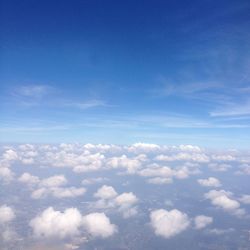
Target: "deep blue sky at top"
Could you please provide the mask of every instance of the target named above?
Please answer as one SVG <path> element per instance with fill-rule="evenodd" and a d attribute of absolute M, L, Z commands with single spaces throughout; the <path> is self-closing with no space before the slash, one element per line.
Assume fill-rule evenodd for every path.
<path fill-rule="evenodd" d="M 1 142 L 49 142 L 70 141 L 110 143 L 131 143 L 137 141 L 153 142 L 165 144 L 188 143 L 198 144 L 204 146 L 249 147 L 250 119 L 250 5 L 249 1 L 115 1 L 78 0 L 69 1 L 1 0 L 0 39 L 1 128 Z"/>

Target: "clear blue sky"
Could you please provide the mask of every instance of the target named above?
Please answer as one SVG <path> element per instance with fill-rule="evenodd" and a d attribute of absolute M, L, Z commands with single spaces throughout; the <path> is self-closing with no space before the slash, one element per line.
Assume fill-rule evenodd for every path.
<path fill-rule="evenodd" d="M 187 143 L 211 147 L 248 148 L 250 144 L 250 1 L 238 1 L 139 1 L 55 0 L 34 1 L 30 0 L 1 0 L 0 27 L 0 85 L 1 113 L 0 122 L 1 142 L 82 142 L 127 144 L 139 141 L 164 144 L 174 144 Z"/>

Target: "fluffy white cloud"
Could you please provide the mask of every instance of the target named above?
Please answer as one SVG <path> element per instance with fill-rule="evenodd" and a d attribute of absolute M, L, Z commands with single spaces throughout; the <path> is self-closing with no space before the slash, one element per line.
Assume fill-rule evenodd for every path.
<path fill-rule="evenodd" d="M 9 149 L 5 151 L 3 155 L 3 159 L 7 161 L 13 161 L 18 159 L 18 155 L 17 152 L 11 149 Z"/>
<path fill-rule="evenodd" d="M 18 179 L 19 181 L 28 185 L 31 187 L 36 187 L 36 189 L 32 191 L 31 197 L 34 199 L 38 199 L 45 198 L 49 196 L 52 196 L 56 198 L 72 198 L 80 196 L 85 194 L 86 190 L 85 188 L 67 187 L 61 187 L 68 183 L 68 182 L 64 175 L 56 175 L 40 180 L 39 177 L 31 175 L 30 173 L 23 173 Z"/>
<path fill-rule="evenodd" d="M 200 216 L 196 216 L 194 219 L 195 227 L 197 229 L 202 229 L 204 228 L 213 222 L 213 218 L 211 217 L 206 216 L 202 215 L 198 215 Z"/>
<path fill-rule="evenodd" d="M 97 190 L 97 191 L 94 195 L 94 197 L 104 199 L 111 199 L 117 196 L 117 193 L 113 187 L 111 186 L 103 185 L 105 186 L 103 186 Z"/>
<path fill-rule="evenodd" d="M 76 208 L 69 208 L 62 212 L 54 210 L 54 208 L 50 207 L 34 218 L 30 221 L 30 225 L 33 230 L 34 236 L 38 238 L 51 238 L 62 239 L 73 238 L 81 235 L 84 231 L 94 237 L 100 237 L 104 238 L 109 237 L 118 231 L 116 226 L 110 222 L 109 218 L 103 213 L 93 213 L 83 216 L 81 214 Z"/>
<path fill-rule="evenodd" d="M 82 185 L 91 185 L 96 183 L 105 182 L 103 181 L 108 181 L 108 178 L 102 177 L 97 177 L 95 178 L 90 178 L 82 180 Z"/>
<path fill-rule="evenodd" d="M 85 216 L 83 216 L 82 222 L 83 226 L 89 234 L 90 234 L 94 237 L 98 237 L 105 238 L 112 236 L 113 234 L 117 232 L 117 226 L 113 224 L 111 224 L 110 219 L 103 213 L 92 213 Z"/>
<path fill-rule="evenodd" d="M 151 225 L 153 228 L 156 235 L 161 236 L 165 238 L 170 238 L 178 234 L 187 229 L 190 224 L 190 222 L 188 216 L 180 211 L 176 209 L 175 209 L 168 211 L 163 209 L 159 209 L 157 210 L 153 210 L 150 214 Z"/>
<path fill-rule="evenodd" d="M 138 202 L 138 198 L 131 192 L 125 192 L 119 195 L 118 194 L 112 186 L 107 186 L 105 185 L 98 189 L 98 190 L 94 195 L 95 198 L 99 198 L 99 200 L 95 203 L 95 207 L 98 208 L 102 208 L 109 209 L 111 208 L 116 209 L 120 212 L 121 212 L 124 218 L 128 218 L 137 214 L 137 207 L 135 206 Z"/>
<path fill-rule="evenodd" d="M 208 179 L 199 179 L 197 180 L 200 185 L 208 187 L 220 187 L 221 185 L 220 181 L 217 179 L 213 177 L 209 177 Z"/>
<path fill-rule="evenodd" d="M 228 171 L 231 167 L 232 169 L 232 166 L 228 164 L 223 163 L 225 164 L 214 163 L 211 163 L 207 165 L 209 166 L 208 167 L 214 171 L 219 172 L 223 172 Z"/>
<path fill-rule="evenodd" d="M 165 161 L 169 162 L 174 161 L 188 161 L 202 163 L 206 163 L 210 161 L 209 157 L 206 154 L 202 153 L 183 152 L 182 152 L 180 152 L 180 153 L 168 155 L 164 154 L 159 155 L 155 157 L 155 160 L 160 161 Z"/>
<path fill-rule="evenodd" d="M 245 204 L 250 204 L 250 195 L 242 195 L 239 199 L 239 201 Z"/>
<path fill-rule="evenodd" d="M 7 167 L 0 167 L 0 180 L 2 179 L 4 181 L 8 182 L 12 180 L 13 180 L 14 176 L 14 173 Z"/>
<path fill-rule="evenodd" d="M 234 214 L 238 216 L 242 216 L 245 214 L 245 210 L 241 208 L 240 209 L 240 204 L 238 201 L 231 198 L 232 194 L 232 193 L 224 191 L 225 190 L 216 191 L 218 190 L 212 190 L 205 194 L 205 198 L 210 200 L 212 204 L 219 208 L 220 208 L 232 214 Z"/>
<path fill-rule="evenodd" d="M 111 168 L 125 168 L 129 174 L 133 174 L 134 173 L 141 167 L 142 163 L 145 159 L 145 156 L 140 155 L 136 157 L 132 158 L 127 157 L 126 155 L 123 155 L 119 157 L 113 157 L 107 160 L 106 165 Z"/>
<path fill-rule="evenodd" d="M 31 185 L 35 185 L 39 183 L 40 181 L 40 179 L 36 176 L 34 176 L 29 173 L 24 173 L 18 178 L 18 182 L 19 181 L 26 184 Z"/>
<path fill-rule="evenodd" d="M 61 188 L 63 187 L 56 187 L 46 188 L 42 187 L 42 188 L 37 189 L 32 192 L 31 197 L 34 199 L 38 199 L 45 198 L 48 196 L 52 196 L 56 198 L 72 198 L 84 195 L 86 191 L 86 189 L 85 188 L 67 187 Z"/>
<path fill-rule="evenodd" d="M 30 225 L 33 230 L 34 236 L 40 238 L 57 238 L 64 239 L 62 238 L 72 237 L 76 236 L 80 234 L 80 228 L 82 224 L 82 216 L 80 212 L 75 208 L 71 208 L 67 209 L 63 212 L 57 211 L 52 208 L 54 207 L 50 207 L 45 210 L 39 215 L 30 221 Z"/>
<path fill-rule="evenodd" d="M 6 205 L 2 205 L 1 207 L 0 205 L 0 224 L 4 224 L 9 222 L 13 220 L 15 218 L 15 214 L 14 210 L 10 207 Z"/>
<path fill-rule="evenodd" d="M 48 178 L 44 179 L 40 182 L 40 186 L 47 187 L 57 187 L 67 184 L 68 181 L 67 180 L 64 175 L 54 175 L 56 176 L 52 176 Z"/>

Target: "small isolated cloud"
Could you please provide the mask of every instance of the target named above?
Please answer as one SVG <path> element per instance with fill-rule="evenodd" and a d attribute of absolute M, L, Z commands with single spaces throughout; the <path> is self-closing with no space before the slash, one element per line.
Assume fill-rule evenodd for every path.
<path fill-rule="evenodd" d="M 171 178 L 157 177 L 153 178 L 148 179 L 148 180 L 147 182 L 151 184 L 158 184 L 156 185 L 169 184 L 173 182 L 173 180 Z"/>
<path fill-rule="evenodd" d="M 95 177 L 97 178 L 93 178 L 83 179 L 82 181 L 82 185 L 90 185 L 106 181 L 108 181 L 108 178 L 102 177 Z"/>
<path fill-rule="evenodd" d="M 208 198 L 215 207 L 220 208 L 227 212 L 235 215 L 240 217 L 244 215 L 245 214 L 245 210 L 241 208 L 240 209 L 240 204 L 238 201 L 231 198 L 232 194 L 232 193 L 222 190 L 216 191 L 218 190 L 212 190 L 210 191 L 204 195 L 207 200 Z"/>
<path fill-rule="evenodd" d="M 176 209 L 175 209 L 168 211 L 163 209 L 159 209 L 157 210 L 153 210 L 150 215 L 151 225 L 153 228 L 156 235 L 161 236 L 165 238 L 170 238 L 182 232 L 188 228 L 190 224 L 190 221 L 187 215 Z"/>
<path fill-rule="evenodd" d="M 5 205 L 0 206 L 0 224 L 5 224 L 10 222 L 15 218 L 15 214 L 14 210 L 10 207 L 4 204 Z"/>
<path fill-rule="evenodd" d="M 198 215 L 200 216 L 196 216 L 194 219 L 195 229 L 202 229 L 204 228 L 213 222 L 213 218 L 211 217 L 206 216 L 202 215 Z"/>
<path fill-rule="evenodd" d="M 234 232 L 236 230 L 234 228 L 222 229 L 215 228 L 210 230 L 209 229 L 209 233 L 217 235 L 220 235 Z"/>
<path fill-rule="evenodd" d="M 209 177 L 208 179 L 199 179 L 197 180 L 198 182 L 201 186 L 210 187 L 220 187 L 221 185 L 220 181 L 217 179 L 213 177 Z"/>
<path fill-rule="evenodd" d="M 78 209 L 74 208 L 67 208 L 64 212 L 56 211 L 53 207 L 49 207 L 40 214 L 30 221 L 30 225 L 33 231 L 33 235 L 37 238 L 49 238 L 62 239 L 73 238 L 81 235 L 83 231 L 89 234 L 93 237 L 99 237 L 104 238 L 108 237 L 112 235 L 117 231 L 117 227 L 111 223 L 108 217 L 103 213 L 93 213 L 83 216 L 81 214 Z"/>

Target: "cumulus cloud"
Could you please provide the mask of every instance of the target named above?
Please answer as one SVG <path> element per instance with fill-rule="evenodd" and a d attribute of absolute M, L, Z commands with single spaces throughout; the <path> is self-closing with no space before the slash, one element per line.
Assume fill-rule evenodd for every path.
<path fill-rule="evenodd" d="M 231 198 L 232 194 L 232 193 L 222 190 L 216 191 L 218 190 L 212 190 L 205 194 L 205 198 L 210 200 L 212 204 L 219 208 L 223 209 L 225 211 L 238 216 L 242 216 L 245 214 L 245 210 L 241 208 L 240 207 L 240 203 L 236 200 Z"/>
<path fill-rule="evenodd" d="M 111 224 L 110 219 L 103 213 L 92 213 L 85 216 L 83 216 L 82 222 L 83 226 L 89 234 L 90 234 L 94 237 L 98 237 L 105 238 L 112 236 L 113 234 L 117 232 L 117 226 L 113 224 Z"/>
<path fill-rule="evenodd" d="M 108 178 L 102 177 L 95 177 L 97 178 L 93 178 L 83 179 L 82 181 L 82 185 L 90 185 L 106 181 L 108 181 Z"/>
<path fill-rule="evenodd" d="M 217 163 L 212 163 L 208 164 L 208 167 L 212 170 L 218 172 L 224 172 L 228 171 L 231 167 L 232 169 L 232 166 L 228 164 L 222 163 L 223 164 Z"/>
<path fill-rule="evenodd" d="M 250 204 L 250 195 L 242 195 L 239 199 L 239 201 L 245 204 Z"/>
<path fill-rule="evenodd" d="M 153 210 L 150 214 L 151 225 L 153 228 L 156 235 L 161 236 L 165 238 L 170 238 L 180 233 L 188 228 L 190 224 L 190 221 L 187 215 L 176 209 L 175 209 L 168 211 L 163 209 L 159 209 L 157 210 Z"/>
<path fill-rule="evenodd" d="M 39 183 L 40 181 L 39 177 L 31 175 L 32 174 L 25 172 L 27 173 L 23 173 L 18 179 L 18 181 L 19 181 L 26 184 L 31 185 L 35 185 Z"/>
<path fill-rule="evenodd" d="M 145 155 L 138 155 L 137 157 L 131 158 L 130 158 L 125 155 L 123 155 L 119 157 L 113 157 L 107 160 L 106 165 L 111 168 L 125 168 L 127 171 L 127 173 L 132 174 L 136 172 L 141 166 L 143 161 L 146 160 L 145 157 Z"/>
<path fill-rule="evenodd" d="M 180 152 L 180 153 L 168 155 L 162 154 L 155 157 L 155 160 L 160 161 L 164 161 L 168 162 L 175 161 L 189 161 L 193 162 L 206 163 L 210 161 L 209 157 L 206 154 L 202 153 L 196 153 L 184 152 Z"/>
<path fill-rule="evenodd" d="M 47 187 L 56 187 L 61 186 L 67 184 L 68 181 L 67 180 L 64 175 L 57 175 L 41 180 L 40 185 L 40 186 Z"/>
<path fill-rule="evenodd" d="M 62 212 L 56 210 L 55 211 L 53 207 L 49 207 L 30 221 L 30 225 L 33 231 L 33 235 L 37 238 L 51 238 L 62 239 L 73 238 L 82 234 L 83 230 L 89 234 L 94 237 L 100 237 L 104 238 L 108 237 L 112 235 L 117 231 L 117 227 L 111 223 L 108 217 L 103 213 L 93 213 L 83 216 L 81 214 L 78 209 L 74 208 L 69 208 Z"/>
<path fill-rule="evenodd" d="M 119 195 L 118 194 L 112 186 L 109 186 L 105 185 L 100 188 L 97 191 L 94 195 L 95 198 L 99 198 L 99 200 L 95 203 L 95 207 L 100 208 L 105 208 L 107 209 L 111 208 L 116 209 L 120 212 L 121 212 L 124 218 L 128 218 L 137 214 L 137 209 L 136 205 L 138 202 L 138 198 L 131 192 L 125 192 Z"/>
<path fill-rule="evenodd" d="M 68 182 L 64 175 L 55 175 L 41 180 L 39 177 L 31 175 L 30 173 L 23 173 L 18 179 L 20 182 L 26 184 L 31 187 L 36 187 L 36 189 L 32 191 L 31 196 L 34 199 L 38 199 L 45 198 L 49 196 L 52 196 L 56 198 L 72 198 L 80 196 L 85 194 L 86 190 L 85 188 L 81 187 L 82 188 L 70 187 L 61 187 L 67 184 Z"/>
<path fill-rule="evenodd" d="M 14 176 L 13 170 L 12 172 L 8 167 L 0 167 L 0 180 L 2 180 L 6 182 L 8 182 L 12 180 L 13 180 Z"/>
<path fill-rule="evenodd" d="M 117 196 L 117 192 L 115 190 L 112 186 L 103 185 L 102 187 L 98 189 L 96 193 L 95 192 L 94 197 L 104 199 L 111 199 Z"/>
<path fill-rule="evenodd" d="M 56 198 L 72 198 L 84 195 L 86 191 L 86 189 L 85 188 L 67 187 L 65 188 L 59 187 L 43 188 L 44 187 L 37 189 L 32 192 L 31 197 L 34 199 L 46 198 L 48 196 L 52 196 Z"/>
<path fill-rule="evenodd" d="M 220 181 L 217 179 L 213 177 L 209 177 L 208 179 L 199 179 L 197 180 L 198 182 L 201 186 L 210 187 L 220 187 L 221 185 Z"/>
<path fill-rule="evenodd" d="M 197 229 L 202 229 L 204 228 L 213 222 L 213 218 L 211 217 L 206 216 L 202 215 L 198 215 L 200 216 L 196 216 L 194 219 L 195 227 Z"/>
<path fill-rule="evenodd" d="M 15 217 L 15 213 L 13 209 L 10 207 L 4 204 L 5 205 L 0 206 L 0 224 L 3 224 L 11 222 Z"/>
<path fill-rule="evenodd" d="M 18 155 L 16 151 L 12 149 L 9 149 L 5 151 L 3 155 L 3 159 L 7 161 L 14 161 L 18 159 Z"/>

